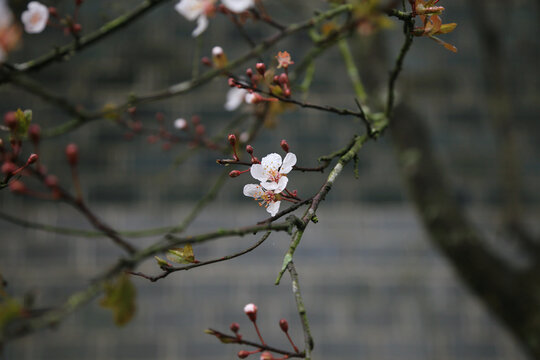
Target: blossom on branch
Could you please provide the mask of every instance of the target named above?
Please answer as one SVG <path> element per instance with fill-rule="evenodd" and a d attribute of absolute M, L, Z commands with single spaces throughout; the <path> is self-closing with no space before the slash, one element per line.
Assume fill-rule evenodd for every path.
<path fill-rule="evenodd" d="M 227 111 L 233 111 L 237 109 L 245 100 L 247 94 L 249 94 L 247 90 L 235 87 L 233 87 L 228 91 L 227 96 L 226 102 L 224 106 Z"/>
<path fill-rule="evenodd" d="M 291 58 L 290 54 L 286 51 L 280 52 L 282 51 L 279 51 L 276 57 L 278 64 L 277 68 L 283 68 L 287 69 L 289 65 L 295 64 L 294 63 L 291 59 Z"/>
<path fill-rule="evenodd" d="M 245 11 L 254 5 L 254 1 L 252 0 L 222 0 L 223 5 L 228 9 L 231 11 L 236 13 L 240 13 Z"/>
<path fill-rule="evenodd" d="M 248 184 L 244 186 L 243 193 L 245 196 L 252 197 L 256 200 L 261 201 L 259 204 L 261 206 L 265 206 L 267 211 L 272 215 L 270 216 L 275 216 L 279 210 L 281 197 L 279 194 L 284 188 L 279 188 L 275 190 L 265 190 L 261 185 L 253 184 Z"/>
<path fill-rule="evenodd" d="M 208 16 L 213 15 L 215 8 L 214 4 L 216 0 L 180 0 L 175 6 L 175 10 L 185 17 L 187 20 L 192 21 L 197 20 L 197 26 L 192 33 L 192 37 L 197 37 L 205 31 L 208 26 Z"/>
<path fill-rule="evenodd" d="M 26 32 L 32 34 L 37 33 L 41 33 L 45 28 L 47 24 L 49 17 L 49 11 L 48 7 L 44 5 L 37 1 L 32 1 L 28 3 L 28 9 L 21 14 L 21 20 L 24 25 Z"/>
<path fill-rule="evenodd" d="M 286 174 L 288 174 L 296 163 L 297 159 L 295 154 L 288 152 L 283 161 L 280 155 L 276 153 L 272 153 L 262 158 L 261 163 L 252 165 L 250 171 L 251 175 L 256 179 L 260 181 L 265 190 L 273 190 L 278 193 L 282 191 L 286 188 L 288 180 Z"/>
<path fill-rule="evenodd" d="M 443 24 L 440 15 L 444 11 L 444 7 L 440 6 L 434 6 L 439 0 L 416 0 L 412 3 L 413 9 L 413 13 L 420 16 L 423 26 L 414 29 L 414 36 L 426 36 L 442 45 L 447 49 L 453 52 L 457 52 L 457 48 L 453 45 L 446 42 L 434 35 L 445 34 L 452 32 L 458 24 L 454 23 Z"/>

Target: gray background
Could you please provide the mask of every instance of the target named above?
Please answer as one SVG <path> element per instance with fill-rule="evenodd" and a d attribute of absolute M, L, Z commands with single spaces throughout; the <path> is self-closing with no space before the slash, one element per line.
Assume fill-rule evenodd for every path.
<path fill-rule="evenodd" d="M 511 337 L 459 283 L 448 264 L 429 244 L 401 183 L 390 142 L 384 138 L 365 147 L 360 154 L 360 177 L 357 181 L 348 167 L 319 211 L 320 224 L 310 226 L 295 258 L 316 343 L 315 358 L 350 359 L 523 359 Z M 255 338 L 241 307 L 251 301 L 259 305 L 261 328 L 268 343 L 285 344 L 276 323 L 282 316 L 290 321 L 293 338 L 301 344 L 301 333 L 287 277 L 279 287 L 272 285 L 289 242 L 287 236 L 275 234 L 258 250 L 233 261 L 177 274 L 155 284 L 137 278 L 138 315 L 124 330 L 115 328 L 109 312 L 94 303 L 68 319 L 55 331 L 48 331 L 11 343 L 3 356 L 7 359 L 197 359 L 234 358 L 239 347 L 222 345 L 201 331 L 208 327 L 226 330 L 231 321 L 238 321 L 246 338 Z M 459 47 L 459 54 L 450 53 L 428 39 L 416 39 L 399 83 L 399 101 L 411 103 L 428 120 L 437 154 L 447 169 L 457 195 L 479 226 L 491 239 L 498 240 L 500 193 L 493 130 L 488 120 L 478 41 L 474 28 L 473 1 L 445 1 L 445 20 L 459 23 L 457 30 L 444 38 Z M 199 152 L 181 168 L 170 164 L 187 149 L 185 142 L 165 153 L 159 144 L 148 145 L 142 136 L 126 142 L 123 129 L 102 119 L 42 145 L 42 159 L 67 187 L 71 186 L 62 146 L 76 141 L 81 151 L 81 176 L 87 204 L 109 224 L 118 229 L 138 229 L 179 223 L 197 198 L 209 188 L 222 169 L 215 164 L 216 153 Z M 128 28 L 62 64 L 56 64 L 32 76 L 54 91 L 93 110 L 107 103 L 122 103 L 130 91 L 143 95 L 189 78 L 195 42 L 189 35 L 195 25 L 178 16 L 170 1 Z M 1 221 L 0 270 L 9 281 L 9 291 L 16 297 L 33 290 L 39 306 L 55 305 L 86 285 L 89 279 L 115 260 L 120 252 L 105 239 L 80 239 L 19 228 Z M 534 1 L 494 2 L 489 6 L 491 19 L 500 22 L 508 75 L 507 88 L 512 95 L 523 182 L 523 198 L 531 224 L 538 218 L 540 164 L 539 129 L 538 25 L 539 5 Z M 265 129 L 254 145 L 259 156 L 277 150 L 280 139 L 287 138 L 301 165 L 315 165 L 317 157 L 339 148 L 362 127 L 352 119 L 307 110 L 295 111 L 280 118 L 277 129 Z M 138 107 L 137 117 L 151 127 L 155 111 L 162 111 L 170 128 L 174 119 L 199 114 L 212 135 L 217 133 L 233 115 L 223 111 L 225 79 L 217 79 L 187 95 Z M 267 214 L 240 193 L 248 176 L 229 181 L 212 208 L 189 229 L 190 233 L 254 223 Z M 308 101 L 353 108 L 352 92 L 336 48 L 321 57 Z M 64 205 L 16 197 L 4 190 L 0 195 L 1 209 L 26 219 L 55 225 L 90 228 L 84 219 Z M 0 112 L 19 107 L 33 109 L 35 121 L 45 127 L 61 124 L 70 118 L 57 109 L 12 87 L 0 87 Z M 248 50 L 231 24 L 218 15 L 201 41 L 201 55 L 209 55 L 213 45 L 222 45 L 231 59 Z M 133 6 L 131 1 L 84 3 L 81 22 L 87 30 Z M 9 57 L 13 63 L 37 56 L 54 44 L 66 42 L 59 32 L 49 28 L 45 34 L 24 37 L 24 46 Z M 269 3 L 269 10 L 283 22 L 304 20 L 324 2 L 281 2 Z M 196 249 L 199 259 L 219 257 L 251 244 L 256 238 L 225 239 Z M 372 95 L 383 91 L 376 81 L 370 81 L 370 73 L 387 72 L 391 65 L 362 53 L 360 66 Z M 306 197 L 316 191 L 326 175 L 294 174 L 290 184 Z M 277 50 L 288 50 L 296 58 L 307 51 L 307 37 L 299 34 L 264 56 L 268 62 Z M 402 39 L 397 26 L 383 34 L 388 54 L 394 56 Z M 273 32 L 263 25 L 249 26 L 257 37 Z M 71 10 L 71 1 L 57 1 L 60 11 Z M 157 271 L 152 261 L 140 268 L 149 273 Z"/>

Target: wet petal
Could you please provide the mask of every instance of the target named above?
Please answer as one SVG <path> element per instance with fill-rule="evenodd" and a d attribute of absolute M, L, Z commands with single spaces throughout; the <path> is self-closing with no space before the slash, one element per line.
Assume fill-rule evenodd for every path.
<path fill-rule="evenodd" d="M 262 182 L 264 182 L 268 180 L 268 175 L 264 172 L 263 167 L 261 164 L 253 164 L 250 169 L 250 173 L 252 176 L 254 178 Z"/>
<path fill-rule="evenodd" d="M 289 152 L 285 157 L 282 165 L 280 171 L 281 174 L 286 174 L 290 172 L 297 161 L 297 158 L 295 154 Z"/>
<path fill-rule="evenodd" d="M 277 173 L 278 169 L 281 167 L 282 163 L 282 159 L 280 155 L 276 153 L 272 153 L 262 158 L 261 163 L 263 170 L 266 174 Z"/>
<path fill-rule="evenodd" d="M 274 190 L 274 193 L 279 193 L 283 191 L 286 187 L 288 182 L 288 178 L 286 176 L 282 176 L 282 178 L 281 176 L 278 183 L 277 183 L 275 188 L 271 190 Z"/>
<path fill-rule="evenodd" d="M 199 15 L 197 22 L 197 26 L 193 32 L 192 31 L 192 36 L 195 37 L 196 37 L 203 33 L 207 28 L 209 23 L 207 18 L 205 15 L 201 15 L 200 17 Z"/>
<path fill-rule="evenodd" d="M 280 205 L 280 201 L 276 201 L 278 202 L 271 202 L 266 209 L 271 215 L 271 216 L 275 216 L 279 210 Z"/>
<path fill-rule="evenodd" d="M 243 194 L 246 196 L 252 197 L 256 199 L 260 198 L 264 193 L 263 189 L 260 185 L 252 184 L 248 184 L 244 186 L 243 190 Z"/>
<path fill-rule="evenodd" d="M 239 13 L 245 11 L 254 5 L 254 1 L 252 0 L 222 0 L 223 5 L 233 12 Z"/>

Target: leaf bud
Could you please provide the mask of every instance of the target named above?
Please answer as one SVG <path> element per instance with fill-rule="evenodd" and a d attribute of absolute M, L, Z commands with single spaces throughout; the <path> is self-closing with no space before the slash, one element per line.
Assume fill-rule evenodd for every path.
<path fill-rule="evenodd" d="M 281 148 L 287 153 L 289 152 L 289 146 L 288 142 L 284 139 L 283 139 L 280 144 Z"/>
<path fill-rule="evenodd" d="M 66 147 L 65 151 L 68 162 L 71 166 L 76 166 L 78 162 L 78 148 L 76 144 L 72 143 L 71 143 L 66 146 Z"/>
<path fill-rule="evenodd" d="M 245 313 L 253 323 L 254 321 L 255 323 L 257 315 L 257 311 L 258 309 L 256 305 L 252 303 L 248 303 L 250 304 L 245 305 L 244 310 Z"/>
<path fill-rule="evenodd" d="M 279 322 L 280 327 L 282 331 L 286 333 L 288 332 L 288 327 L 289 329 L 288 323 L 286 319 L 281 319 Z"/>
<path fill-rule="evenodd" d="M 237 355 L 238 355 L 239 358 L 243 359 L 249 356 L 250 354 L 249 352 L 245 350 L 240 350 L 242 351 L 239 351 Z"/>

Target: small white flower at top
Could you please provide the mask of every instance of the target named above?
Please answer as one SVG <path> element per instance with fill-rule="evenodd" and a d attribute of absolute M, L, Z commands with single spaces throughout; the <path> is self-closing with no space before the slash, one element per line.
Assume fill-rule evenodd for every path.
<path fill-rule="evenodd" d="M 21 18 L 22 23 L 24 24 L 25 30 L 28 33 L 38 33 L 42 32 L 45 28 L 47 24 L 49 16 L 49 12 L 48 7 L 44 5 L 37 1 L 32 1 L 28 3 L 28 9 L 22 13 Z"/>
<path fill-rule="evenodd" d="M 289 152 L 282 161 L 282 159 L 280 155 L 276 153 L 272 153 L 262 158 L 261 163 L 252 165 L 250 171 L 251 175 L 256 179 L 260 181 L 262 187 L 267 190 L 275 190 L 282 189 L 276 192 L 279 193 L 286 188 L 288 180 L 286 175 L 292 170 L 297 161 L 296 155 Z"/>
<path fill-rule="evenodd" d="M 215 8 L 214 4 L 216 0 L 182 0 L 175 5 L 175 10 L 185 17 L 187 20 L 192 21 L 197 20 L 197 26 L 192 33 L 192 37 L 196 37 L 203 33 L 207 29 L 208 25 L 208 15 L 214 14 Z"/>
<path fill-rule="evenodd" d="M 236 13 L 240 13 L 245 11 L 250 8 L 254 6 L 254 0 L 222 0 L 223 5 L 231 11 Z"/>
<path fill-rule="evenodd" d="M 252 197 L 259 202 L 259 206 L 265 206 L 266 210 L 272 215 L 270 216 L 275 216 L 279 210 L 281 202 L 281 195 L 278 194 L 285 188 L 279 188 L 275 190 L 265 190 L 261 185 L 253 184 L 248 184 L 244 186 L 243 193 L 245 196 Z"/>

